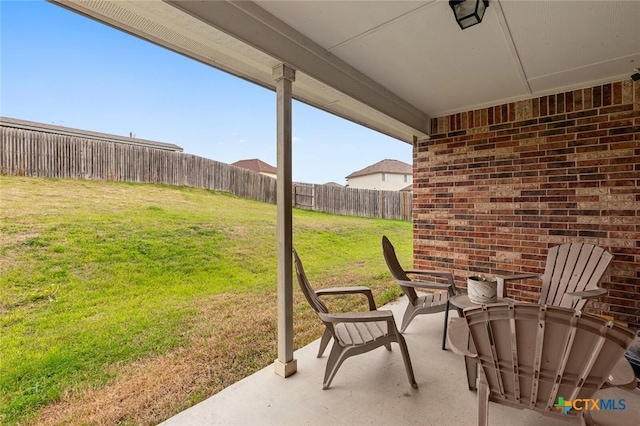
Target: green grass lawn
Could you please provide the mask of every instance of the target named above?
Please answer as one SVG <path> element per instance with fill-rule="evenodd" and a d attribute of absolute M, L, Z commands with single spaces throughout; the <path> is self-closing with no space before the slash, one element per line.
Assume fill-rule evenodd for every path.
<path fill-rule="evenodd" d="M 203 365 L 215 365 L 204 380 L 202 371 L 184 395 L 176 391 L 175 400 L 148 416 L 140 407 L 121 408 L 116 419 L 86 419 L 80 410 L 65 420 L 76 423 L 109 422 L 153 424 L 275 360 L 276 248 L 276 206 L 214 192 L 183 187 L 1 176 L 0 181 L 1 210 L 0 235 L 0 424 L 45 423 L 40 410 L 53 403 L 83 405 L 82 396 L 90 392 L 100 396 L 100 390 L 124 379 L 128 365 L 169 359 L 180 351 L 217 355 L 202 360 Z M 402 263 L 411 265 L 411 224 L 406 222 L 348 217 L 298 210 L 294 212 L 294 242 L 314 287 L 363 284 L 373 288 L 378 306 L 401 293 L 390 277 L 381 253 L 380 238 L 385 233 L 395 244 Z M 320 322 L 310 312 L 296 285 L 295 316 L 296 346 L 307 344 L 321 334 Z M 342 306 L 352 307 L 361 302 L 344 298 Z M 265 328 L 253 330 L 256 321 L 262 321 Z"/>

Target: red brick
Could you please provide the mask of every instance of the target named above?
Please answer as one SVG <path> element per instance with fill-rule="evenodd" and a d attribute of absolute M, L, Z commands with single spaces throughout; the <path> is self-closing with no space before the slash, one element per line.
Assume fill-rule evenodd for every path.
<path fill-rule="evenodd" d="M 540 117 L 548 115 L 548 98 L 545 96 L 544 96 L 539 99 L 540 109 Z"/>
<path fill-rule="evenodd" d="M 612 104 L 613 97 L 612 90 L 612 85 L 610 84 L 604 84 L 602 87 L 602 106 L 608 106 Z"/>
<path fill-rule="evenodd" d="M 622 103 L 622 82 L 617 82 L 613 84 L 612 89 L 613 93 L 612 98 L 612 102 L 615 106 Z"/>
<path fill-rule="evenodd" d="M 630 105 L 614 105 L 616 106 L 612 106 L 601 108 L 600 110 L 600 114 L 609 114 L 627 111 L 632 111 L 634 106 Z"/>
<path fill-rule="evenodd" d="M 583 97 L 584 109 L 587 110 L 593 108 L 593 88 L 583 89 Z"/>
<path fill-rule="evenodd" d="M 565 111 L 565 93 L 561 93 L 556 95 L 556 112 L 559 113 L 564 113 Z"/>
<path fill-rule="evenodd" d="M 552 96 L 548 96 L 548 111 L 549 115 L 554 115 L 557 113 L 556 106 L 556 96 L 554 95 L 550 95 Z"/>
<path fill-rule="evenodd" d="M 565 93 L 565 111 L 568 113 L 573 111 L 574 109 L 574 101 L 573 96 L 574 92 L 570 91 Z"/>
<path fill-rule="evenodd" d="M 575 120 L 578 126 L 582 125 L 585 125 L 602 122 L 608 121 L 608 117 L 605 115 L 603 116 L 593 116 Z"/>
<path fill-rule="evenodd" d="M 538 98 L 537 98 L 532 101 L 532 116 L 535 118 L 540 116 L 540 102 Z"/>
<path fill-rule="evenodd" d="M 593 88 L 593 107 L 599 107 L 603 106 L 602 101 L 602 88 L 601 86 L 597 86 Z"/>
<path fill-rule="evenodd" d="M 581 90 L 576 90 L 573 92 L 574 106 L 573 110 L 576 111 L 582 111 L 583 109 L 583 91 Z"/>

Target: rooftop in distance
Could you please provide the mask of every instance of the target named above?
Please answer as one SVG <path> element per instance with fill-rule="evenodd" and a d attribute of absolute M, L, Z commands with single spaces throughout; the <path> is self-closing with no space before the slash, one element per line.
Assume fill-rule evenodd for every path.
<path fill-rule="evenodd" d="M 347 179 L 355 177 L 362 176 L 379 173 L 409 174 L 412 174 L 412 166 L 408 164 L 398 160 L 389 159 L 385 159 L 379 162 L 352 173 L 346 177 Z"/>
<path fill-rule="evenodd" d="M 239 167 L 250 170 L 255 172 L 260 173 L 271 175 L 277 175 L 277 169 L 265 162 L 259 159 L 247 159 L 245 160 L 240 160 L 233 163 L 231 165 Z"/>

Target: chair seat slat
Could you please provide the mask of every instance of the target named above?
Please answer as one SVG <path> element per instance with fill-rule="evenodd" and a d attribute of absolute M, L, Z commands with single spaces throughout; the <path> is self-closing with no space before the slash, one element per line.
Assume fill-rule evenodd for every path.
<path fill-rule="evenodd" d="M 534 407 L 537 403 L 539 383 L 541 379 L 541 364 L 542 354 L 544 347 L 544 341 L 546 321 L 545 322 L 546 312 L 546 305 L 539 310 L 537 331 L 533 367 L 533 375 L 531 395 L 531 399 L 530 402 Z M 555 377 L 551 378 L 555 380 Z"/>
<path fill-rule="evenodd" d="M 518 337 L 516 334 L 515 311 L 513 305 L 509 305 L 509 316 L 510 338 L 511 347 L 512 363 L 512 368 L 513 384 L 515 401 L 519 403 L 521 398 L 520 387 L 520 382 L 519 380 L 520 376 L 519 367 L 518 348 L 517 350 L 518 342 Z"/>

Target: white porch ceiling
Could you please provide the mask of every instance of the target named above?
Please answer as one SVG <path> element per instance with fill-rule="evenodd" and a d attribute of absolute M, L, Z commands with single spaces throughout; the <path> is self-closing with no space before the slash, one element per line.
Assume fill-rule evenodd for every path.
<path fill-rule="evenodd" d="M 592 1 L 492 0 L 482 23 L 463 31 L 456 24 L 447 1 L 278 1 L 236 2 L 222 1 L 50 0 L 73 10 L 273 90 L 272 68 L 282 62 L 297 69 L 294 98 L 408 142 L 428 134 L 428 118 L 626 78 L 640 65 L 640 1 L 597 0 Z"/>

